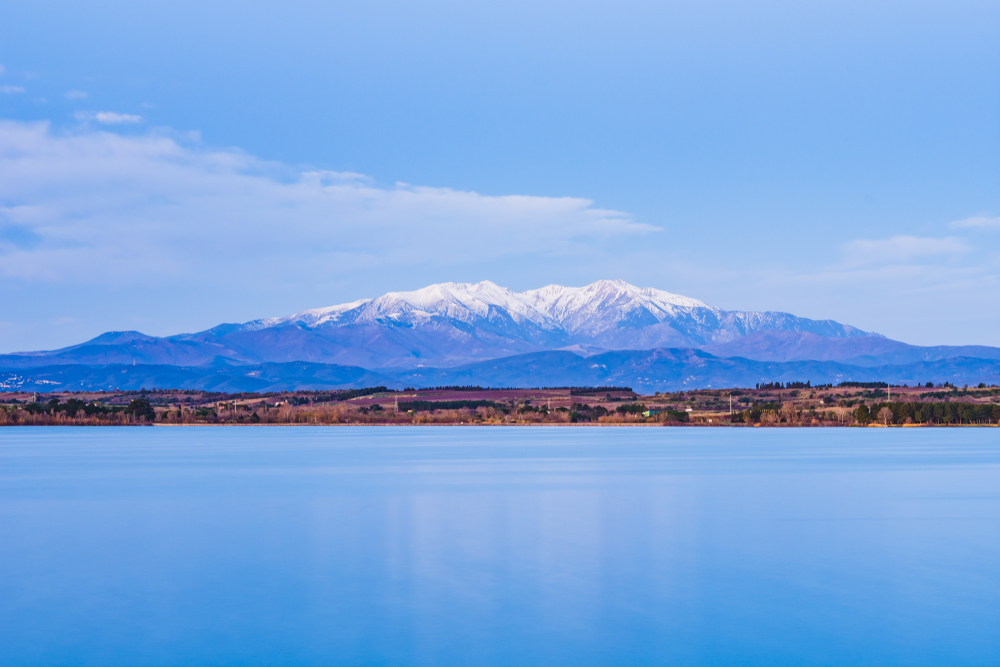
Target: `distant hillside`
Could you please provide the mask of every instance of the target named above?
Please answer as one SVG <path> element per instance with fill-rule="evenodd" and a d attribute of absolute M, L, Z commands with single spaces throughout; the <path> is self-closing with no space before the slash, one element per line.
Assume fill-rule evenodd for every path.
<path fill-rule="evenodd" d="M 182 367 L 166 365 L 61 365 L 22 369 L 0 368 L 0 390 L 31 391 L 162 388 L 197 389 L 232 392 L 351 388 L 382 385 L 399 389 L 409 386 L 474 385 L 497 387 L 534 387 L 628 385 L 643 393 L 714 387 L 751 387 L 758 383 L 800 381 L 837 384 L 844 381 L 878 381 L 911 385 L 928 382 L 962 384 L 1000 384 L 1000 361 L 961 357 L 897 365 L 859 366 L 829 361 L 772 362 L 717 357 L 697 349 L 658 349 L 637 351 L 613 351 L 587 357 L 564 351 L 538 352 L 447 368 L 403 369 L 375 373 L 358 367 L 302 362 L 272 363 L 236 366 L 224 364 L 202 367 Z"/>
<path fill-rule="evenodd" d="M 719 357 L 741 357 L 763 361 L 801 361 L 806 360 L 839 361 L 858 366 L 875 366 L 891 364 L 908 364 L 923 361 L 933 361 L 961 357 L 988 359 L 1000 359 L 1000 348 L 984 346 L 937 346 L 927 347 L 915 346 L 881 337 L 831 338 L 808 332 L 778 331 L 758 331 L 731 341 L 703 346 L 703 350 Z"/>
<path fill-rule="evenodd" d="M 938 383 L 947 381 L 956 384 L 1000 384 L 1000 361 L 971 358 L 954 358 L 897 365 L 861 366 L 829 361 L 810 361 L 771 362 L 734 358 L 720 358 L 701 350 L 686 349 L 611 351 L 588 357 L 581 357 L 568 352 L 544 352 L 475 363 L 456 368 L 413 370 L 396 373 L 394 377 L 411 386 L 463 385 L 541 387 L 547 386 L 626 385 L 645 393 L 695 388 L 724 387 L 749 387 L 766 382 L 810 381 L 814 384 L 850 381 L 883 381 L 897 384 Z"/>
<path fill-rule="evenodd" d="M 40 392 L 86 390 L 134 390 L 157 387 L 227 392 L 329 389 L 355 388 L 397 384 L 391 378 L 359 368 L 301 362 L 246 366 L 219 365 L 207 367 L 188 367 L 144 364 L 128 365 L 117 364 L 92 366 L 67 364 L 26 369 L 0 368 L 0 391 L 36 391 Z"/>

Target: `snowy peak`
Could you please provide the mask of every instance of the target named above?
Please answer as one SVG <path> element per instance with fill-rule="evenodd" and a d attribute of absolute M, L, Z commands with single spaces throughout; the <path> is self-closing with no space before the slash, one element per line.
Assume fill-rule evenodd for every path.
<path fill-rule="evenodd" d="M 367 307 L 363 320 L 375 321 L 383 317 L 425 319 L 437 316 L 470 323 L 478 319 L 489 319 L 501 311 L 518 323 L 526 321 L 542 323 L 545 319 L 534 309 L 523 303 L 514 292 L 489 281 L 477 283 L 445 283 L 432 285 L 419 290 L 408 292 L 392 292 L 373 300 Z"/>
<path fill-rule="evenodd" d="M 660 321 L 675 315 L 678 311 L 710 307 L 698 300 L 650 288 L 639 288 L 620 280 L 602 280 L 580 288 L 551 285 L 539 289 L 518 293 L 489 281 L 474 283 L 443 283 L 408 292 L 391 292 L 375 299 L 365 299 L 346 304 L 304 311 L 288 317 L 262 319 L 244 324 L 244 330 L 255 330 L 291 323 L 310 328 L 351 324 L 357 322 L 377 322 L 386 318 L 413 323 L 442 317 L 468 323 L 505 316 L 517 324 L 529 322 L 547 329 L 564 329 L 570 333 L 580 330 L 602 330 L 638 315 Z"/>
<path fill-rule="evenodd" d="M 474 283 L 442 283 L 407 292 L 392 292 L 373 299 L 365 299 L 341 305 L 304 311 L 288 317 L 257 320 L 241 326 L 245 332 L 281 326 L 294 326 L 306 329 L 326 329 L 357 325 L 384 327 L 396 324 L 410 327 L 453 330 L 448 336 L 459 347 L 478 335 L 473 331 L 490 332 L 500 350 L 513 341 L 543 348 L 571 344 L 594 344 L 611 349 L 646 349 L 659 346 L 677 347 L 705 345 L 733 340 L 759 330 L 805 331 L 832 337 L 867 336 L 865 332 L 832 321 L 813 321 L 783 313 L 727 312 L 695 299 L 651 288 L 640 288 L 621 280 L 602 280 L 583 287 L 548 286 L 518 293 L 489 281 Z"/>
<path fill-rule="evenodd" d="M 336 323 L 342 319 L 344 315 L 358 309 L 371 301 L 369 298 L 353 302 L 329 307 L 308 310 L 289 316 L 278 318 L 266 318 L 252 321 L 243 325 L 241 329 L 245 331 L 254 331 L 268 328 L 291 322 L 298 323 L 310 328 L 314 328 L 326 324 Z"/>
<path fill-rule="evenodd" d="M 524 302 L 521 296 L 490 281 L 483 281 L 478 283 L 443 283 L 408 292 L 391 292 L 374 299 L 364 299 L 345 304 L 303 311 L 290 316 L 255 320 L 242 326 L 242 330 L 253 331 L 283 325 L 295 325 L 308 328 L 333 327 L 390 320 L 414 324 L 430 321 L 434 318 L 445 318 L 471 324 L 481 320 L 493 320 L 506 317 L 518 324 L 528 322 L 553 328 L 548 318 Z"/>
<path fill-rule="evenodd" d="M 717 310 L 698 300 L 650 288 L 639 288 L 621 280 L 602 280 L 580 288 L 569 288 L 553 285 L 541 289 L 525 292 L 524 296 L 548 317 L 556 321 L 571 333 L 586 331 L 594 333 L 610 328 L 619 323 L 629 321 L 661 322 L 682 312 L 694 309 Z"/>

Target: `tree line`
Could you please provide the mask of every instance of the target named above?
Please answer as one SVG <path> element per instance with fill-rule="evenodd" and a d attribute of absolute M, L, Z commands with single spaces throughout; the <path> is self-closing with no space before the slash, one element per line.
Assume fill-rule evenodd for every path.
<path fill-rule="evenodd" d="M 865 424 L 871 423 L 896 424 L 971 424 L 1000 422 L 1000 404 L 993 404 L 958 402 L 941 402 L 925 403 L 903 402 L 883 402 L 869 406 L 862 404 L 855 409 L 853 416 L 858 423 Z"/>
<path fill-rule="evenodd" d="M 781 424 L 799 424 L 813 421 L 844 424 L 851 423 L 862 425 L 875 424 L 892 425 L 917 424 L 932 425 L 993 424 L 1000 423 L 1000 404 L 960 402 L 887 402 L 862 403 L 852 410 L 824 410 L 815 408 L 801 409 L 791 403 L 760 403 L 733 415 L 733 421 L 751 424 L 776 425 Z"/>

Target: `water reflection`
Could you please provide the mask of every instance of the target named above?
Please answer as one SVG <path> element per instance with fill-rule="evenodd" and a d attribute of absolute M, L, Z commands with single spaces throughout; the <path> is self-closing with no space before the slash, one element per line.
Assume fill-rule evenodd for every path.
<path fill-rule="evenodd" d="M 0 664 L 273 664 L 315 665 L 715 664 L 998 664 L 1000 655 L 1000 446 L 993 430 L 810 430 L 537 428 L 342 428 L 6 429 L 0 436 Z"/>

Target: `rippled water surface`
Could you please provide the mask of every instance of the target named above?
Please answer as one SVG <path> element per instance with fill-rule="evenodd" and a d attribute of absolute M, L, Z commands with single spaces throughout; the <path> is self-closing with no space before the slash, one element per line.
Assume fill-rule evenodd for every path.
<path fill-rule="evenodd" d="M 769 429 L 391 427 L 191 428 L 8 428 L 0 430 L 0 665 L 1000 665 L 1000 429 Z"/>

